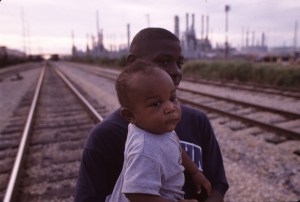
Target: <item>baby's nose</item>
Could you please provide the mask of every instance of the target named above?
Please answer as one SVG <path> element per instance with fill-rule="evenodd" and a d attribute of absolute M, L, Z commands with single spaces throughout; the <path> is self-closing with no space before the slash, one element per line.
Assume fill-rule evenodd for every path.
<path fill-rule="evenodd" d="M 164 111 L 167 115 L 168 114 L 174 112 L 175 110 L 174 104 L 172 102 L 168 102 L 166 105 L 166 107 Z"/>

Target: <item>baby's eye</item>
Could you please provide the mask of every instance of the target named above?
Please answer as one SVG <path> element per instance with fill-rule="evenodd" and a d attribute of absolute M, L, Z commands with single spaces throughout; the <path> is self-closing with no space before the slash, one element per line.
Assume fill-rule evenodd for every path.
<path fill-rule="evenodd" d="M 177 102 L 178 100 L 177 96 L 172 96 L 170 99 L 171 102 Z"/>
<path fill-rule="evenodd" d="M 158 107 L 162 104 L 160 103 L 162 102 L 159 101 L 151 103 L 151 106 L 154 107 Z"/>

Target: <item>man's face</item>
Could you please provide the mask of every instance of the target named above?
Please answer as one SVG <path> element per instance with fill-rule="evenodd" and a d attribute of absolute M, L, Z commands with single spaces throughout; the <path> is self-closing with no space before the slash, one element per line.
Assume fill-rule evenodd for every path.
<path fill-rule="evenodd" d="M 166 39 L 160 39 L 158 40 L 146 41 L 143 50 L 140 51 L 139 55 L 140 59 L 152 62 L 156 64 L 170 75 L 173 81 L 175 86 L 178 86 L 181 80 L 182 76 L 182 68 L 181 66 L 183 62 L 183 57 L 181 54 L 181 47 L 180 43 L 174 40 Z"/>
<path fill-rule="evenodd" d="M 181 117 L 181 111 L 179 103 L 176 96 L 176 88 L 173 83 L 169 76 L 162 71 L 160 73 L 154 76 L 153 75 L 147 76 L 144 75 L 142 78 L 132 78 L 131 82 L 135 82 L 135 87 L 131 94 L 131 99 L 133 103 L 133 109 L 131 109 L 133 116 L 131 122 L 143 129 L 149 132 L 156 134 L 160 134 L 174 130 Z"/>

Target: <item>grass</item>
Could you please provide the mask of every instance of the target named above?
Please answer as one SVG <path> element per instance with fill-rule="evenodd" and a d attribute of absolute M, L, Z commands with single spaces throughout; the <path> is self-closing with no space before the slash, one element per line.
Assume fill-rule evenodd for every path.
<path fill-rule="evenodd" d="M 191 76 L 210 79 L 226 80 L 231 81 L 235 81 L 249 83 L 253 83 L 276 86 L 295 88 L 300 88 L 300 65 L 283 65 L 275 63 L 258 63 L 240 60 L 227 60 L 229 61 L 221 60 L 208 61 L 200 60 L 190 61 L 186 62 L 183 66 L 183 74 L 187 76 Z"/>

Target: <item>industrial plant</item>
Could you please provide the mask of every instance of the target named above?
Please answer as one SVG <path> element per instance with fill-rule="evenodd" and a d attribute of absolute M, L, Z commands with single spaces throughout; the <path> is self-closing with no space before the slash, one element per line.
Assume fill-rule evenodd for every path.
<path fill-rule="evenodd" d="M 180 18 L 176 15 L 174 18 L 174 30 L 170 30 L 181 40 L 184 57 L 188 59 L 196 59 L 205 58 L 209 59 L 218 58 L 247 58 L 255 60 L 266 60 L 275 61 L 279 58 L 286 60 L 299 58 L 299 50 L 297 50 L 297 21 L 295 24 L 295 32 L 294 47 L 285 47 L 269 48 L 266 44 L 266 34 L 262 32 L 259 40 L 255 39 L 255 31 L 243 30 L 241 47 L 238 49 L 230 45 L 227 34 L 227 18 L 226 21 L 226 41 L 222 44 L 217 44 L 214 48 L 210 37 L 209 16 L 201 15 L 201 33 L 197 35 L 195 27 L 195 14 L 186 13 L 185 20 L 185 24 L 186 26 L 184 30 L 180 30 Z M 74 34 L 72 31 L 72 57 L 79 58 L 83 57 L 98 58 L 104 58 L 113 59 L 127 55 L 130 42 L 130 24 L 127 24 L 127 44 L 120 45 L 118 49 L 114 48 L 106 48 L 103 42 L 103 29 L 100 29 L 99 24 L 98 13 L 97 11 L 96 20 L 96 28 L 97 32 L 96 35 L 87 35 L 87 42 L 85 51 L 77 48 L 74 42 Z M 226 15 L 230 8 L 225 6 Z M 200 39 L 196 37 L 200 35 Z"/>

